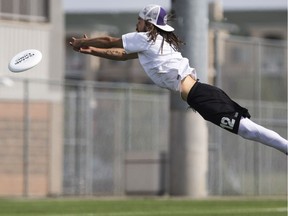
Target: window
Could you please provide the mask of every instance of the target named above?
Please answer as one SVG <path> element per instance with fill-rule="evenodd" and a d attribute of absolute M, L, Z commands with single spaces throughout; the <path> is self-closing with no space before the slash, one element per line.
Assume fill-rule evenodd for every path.
<path fill-rule="evenodd" d="M 32 22 L 48 22 L 49 20 L 49 0 L 0 0 L 0 19 L 9 20 L 25 21 Z"/>

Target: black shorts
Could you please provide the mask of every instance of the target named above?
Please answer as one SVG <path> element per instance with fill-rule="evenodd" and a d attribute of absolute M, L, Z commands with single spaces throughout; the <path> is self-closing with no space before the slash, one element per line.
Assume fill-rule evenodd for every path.
<path fill-rule="evenodd" d="M 213 123 L 233 133 L 237 134 L 238 132 L 240 119 L 243 117 L 249 118 L 251 117 L 247 109 L 242 107 L 231 99 L 224 91 L 214 86 L 209 85 L 198 82 L 197 81 L 190 91 L 187 98 L 187 102 L 190 106 L 192 108 L 198 112 L 204 119 Z"/>

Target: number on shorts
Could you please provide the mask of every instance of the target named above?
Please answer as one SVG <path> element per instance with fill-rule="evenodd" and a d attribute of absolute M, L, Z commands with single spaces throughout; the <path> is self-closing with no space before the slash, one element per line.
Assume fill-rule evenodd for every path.
<path fill-rule="evenodd" d="M 232 130 L 234 127 L 235 123 L 235 119 L 230 119 L 227 117 L 223 117 L 221 120 L 220 126 L 223 128 L 230 129 Z"/>

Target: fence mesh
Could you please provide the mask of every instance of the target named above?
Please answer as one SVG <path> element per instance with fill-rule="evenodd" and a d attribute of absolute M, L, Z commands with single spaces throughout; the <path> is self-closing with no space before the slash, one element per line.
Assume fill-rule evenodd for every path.
<path fill-rule="evenodd" d="M 133 163 L 140 164 L 141 169 L 154 174 L 146 177 L 147 187 L 150 178 L 154 178 L 160 189 L 167 191 L 169 180 L 169 161 L 167 157 L 169 150 L 170 96 L 167 91 L 148 85 L 140 85 L 88 82 L 71 82 L 63 83 L 50 81 L 21 79 L 2 77 L 0 88 L 0 195 L 17 195 L 21 196 L 38 195 L 47 195 L 59 190 L 64 195 L 124 195 L 128 181 L 133 183 L 133 179 L 126 179 L 135 176 L 138 170 L 133 167 Z M 287 138 L 287 46 L 279 42 L 269 42 L 255 39 L 230 37 L 221 40 L 222 55 L 219 64 L 218 82 L 229 95 L 243 106 L 247 107 L 252 115 L 252 120 L 277 132 Z M 287 191 L 287 165 L 285 155 L 273 149 L 243 139 L 209 124 L 209 158 L 208 189 L 210 195 L 285 195 Z M 155 166 L 147 169 L 146 164 Z"/>
<path fill-rule="evenodd" d="M 86 86 L 68 91 L 65 98 L 65 110 L 72 108 L 71 113 L 66 115 L 66 123 L 65 151 L 64 166 L 68 169 L 64 169 L 64 194 L 123 194 L 125 190 L 124 182 L 125 174 L 125 155 L 130 152 L 151 152 L 168 152 L 168 142 L 169 102 L 169 93 L 153 87 L 149 88 L 134 88 L 128 85 L 123 88 L 117 88 L 107 85 L 103 88 L 92 86 Z"/>
<path fill-rule="evenodd" d="M 230 37 L 223 40 L 221 48 L 224 50 L 222 58 L 223 62 L 219 63 L 220 75 L 218 82 L 221 86 L 229 95 L 243 106 L 247 108 L 252 116 L 252 120 L 263 126 L 276 131 L 282 136 L 287 138 L 287 48 L 285 42 L 273 41 L 267 41 L 251 38 Z M 210 194 L 225 195 L 285 195 L 287 192 L 287 167 L 286 156 L 273 149 L 243 139 L 211 126 L 210 147 L 209 188 Z"/>

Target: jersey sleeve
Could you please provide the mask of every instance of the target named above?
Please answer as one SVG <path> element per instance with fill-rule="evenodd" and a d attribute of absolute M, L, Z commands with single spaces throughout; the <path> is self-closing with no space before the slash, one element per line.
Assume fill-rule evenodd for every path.
<path fill-rule="evenodd" d="M 148 42 L 148 37 L 146 33 L 142 33 L 134 32 L 133 33 L 129 33 L 122 35 L 123 46 L 125 50 L 128 54 L 131 53 L 136 53 L 147 50 L 149 48 L 150 44 L 150 42 Z"/>

